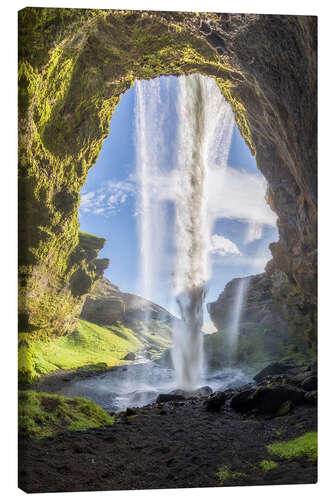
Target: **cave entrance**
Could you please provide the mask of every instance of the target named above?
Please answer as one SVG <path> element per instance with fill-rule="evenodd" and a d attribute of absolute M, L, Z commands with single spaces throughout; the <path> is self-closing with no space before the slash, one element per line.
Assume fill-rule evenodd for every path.
<path fill-rule="evenodd" d="M 174 314 L 178 313 L 173 294 L 175 267 L 175 196 L 173 192 L 182 181 L 177 175 L 180 154 L 186 162 L 186 144 L 195 144 L 197 140 L 201 140 L 207 164 L 205 201 L 208 214 L 207 223 L 207 284 L 206 303 L 214 301 L 231 279 L 261 273 L 270 257 L 269 243 L 278 239 L 276 216 L 265 201 L 266 183 L 235 123 L 230 105 L 225 101 L 214 79 L 195 75 L 178 77 L 169 76 L 143 81 L 136 80 L 134 86 L 122 96 L 110 123 L 110 133 L 104 143 L 96 164 L 90 171 L 81 193 L 80 216 L 80 230 L 106 238 L 107 242 L 99 256 L 110 258 L 111 266 L 103 274 L 123 291 L 144 297 L 164 307 Z M 204 307 L 204 330 L 208 333 L 215 330 Z M 184 126 L 187 136 L 179 142 Z M 199 86 L 192 90 L 196 78 Z"/>

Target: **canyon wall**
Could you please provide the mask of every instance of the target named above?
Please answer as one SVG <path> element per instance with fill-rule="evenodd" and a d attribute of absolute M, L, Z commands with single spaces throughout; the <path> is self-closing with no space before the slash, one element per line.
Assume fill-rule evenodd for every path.
<path fill-rule="evenodd" d="M 266 272 L 244 278 L 237 278 L 230 281 L 216 301 L 207 305 L 208 312 L 217 330 L 214 334 L 205 336 L 205 348 L 208 367 L 217 368 L 228 364 L 230 335 L 234 335 L 234 324 L 233 313 L 237 299 L 240 282 L 245 281 L 245 293 L 240 313 L 238 329 L 238 337 L 233 358 L 234 363 L 254 371 L 259 370 L 269 363 L 284 360 L 290 360 L 301 363 L 307 360 L 315 358 L 316 352 L 315 320 L 313 316 L 313 309 L 302 295 L 296 292 L 282 271 L 276 271 L 271 274 Z"/>

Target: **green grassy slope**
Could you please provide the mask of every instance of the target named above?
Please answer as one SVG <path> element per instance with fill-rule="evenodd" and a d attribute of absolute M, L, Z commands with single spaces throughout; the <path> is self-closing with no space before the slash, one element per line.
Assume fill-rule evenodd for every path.
<path fill-rule="evenodd" d="M 40 374 L 46 374 L 59 369 L 72 370 L 82 367 L 88 367 L 92 365 L 97 368 L 104 369 L 108 367 L 116 366 L 129 362 L 122 359 L 130 352 L 135 352 L 148 347 L 152 353 L 152 357 L 169 346 L 168 338 L 158 332 L 158 328 L 148 331 L 143 324 L 139 324 L 135 331 L 119 322 L 113 325 L 103 327 L 80 319 L 78 330 L 70 334 L 45 341 L 39 340 L 28 340 L 28 334 L 21 333 L 19 337 L 19 356 L 18 363 L 20 383 L 31 383 L 39 378 Z"/>

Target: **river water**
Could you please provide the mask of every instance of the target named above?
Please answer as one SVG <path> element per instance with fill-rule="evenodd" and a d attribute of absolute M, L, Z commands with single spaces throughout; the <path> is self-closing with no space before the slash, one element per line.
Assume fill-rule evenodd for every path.
<path fill-rule="evenodd" d="M 111 412 L 121 411 L 129 407 L 141 407 L 155 402 L 158 394 L 170 392 L 178 388 L 175 384 L 174 369 L 165 368 L 154 362 L 138 362 L 125 367 L 120 367 L 105 373 L 83 378 L 77 377 L 65 382 L 62 387 L 56 389 L 56 393 L 70 397 L 84 397 L 92 400 L 100 406 Z M 212 373 L 201 380 L 201 386 L 207 385 L 214 391 L 221 391 L 241 386 L 250 382 L 251 378 L 239 369 L 235 368 L 228 368 Z"/>

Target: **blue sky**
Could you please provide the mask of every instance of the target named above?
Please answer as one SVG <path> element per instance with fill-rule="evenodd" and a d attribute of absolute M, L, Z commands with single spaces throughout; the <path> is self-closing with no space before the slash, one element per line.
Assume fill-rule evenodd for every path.
<path fill-rule="evenodd" d="M 111 266 L 105 271 L 105 276 L 123 291 L 141 295 L 139 275 L 140 270 L 139 255 L 139 237 L 137 223 L 137 187 L 135 179 L 135 88 L 133 87 L 122 96 L 111 120 L 109 137 L 104 141 L 100 155 L 94 167 L 90 169 L 86 183 L 81 193 L 81 204 L 79 213 L 81 230 L 106 238 L 107 242 L 105 247 L 100 253 L 100 257 L 109 257 Z M 206 302 L 215 301 L 227 282 L 234 278 L 262 272 L 266 263 L 271 257 L 267 244 L 278 239 L 277 230 L 273 222 L 261 224 L 261 236 L 253 236 L 257 226 L 251 226 L 241 217 L 237 217 L 237 208 L 232 218 L 228 217 L 217 218 L 213 230 L 216 237 L 216 244 L 220 248 L 221 236 L 229 246 L 226 252 L 219 249 L 211 255 L 212 276 L 208 284 Z M 242 193 L 245 197 L 245 211 L 252 206 L 251 199 L 246 198 L 248 184 L 262 177 L 250 152 L 235 126 L 233 130 L 228 160 L 228 166 L 241 175 Z M 166 124 L 166 136 L 171 145 L 174 138 L 174 129 L 172 125 L 176 111 L 174 104 L 175 77 L 164 78 L 162 105 L 168 106 L 169 120 Z M 170 307 L 169 297 L 171 292 L 168 288 L 168 280 L 162 276 L 160 286 L 156 285 L 156 294 L 151 299 L 166 307 Z M 215 189 L 218 204 L 222 196 Z M 253 188 L 247 192 L 253 199 Z M 232 206 L 232 199 L 224 201 Z M 173 213 L 171 204 L 168 213 Z M 205 322 L 210 321 L 206 313 Z M 263 198 L 261 189 L 259 195 Z M 166 273 L 170 272 L 166 266 Z"/>

